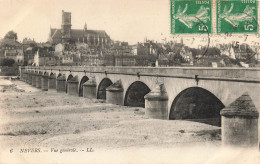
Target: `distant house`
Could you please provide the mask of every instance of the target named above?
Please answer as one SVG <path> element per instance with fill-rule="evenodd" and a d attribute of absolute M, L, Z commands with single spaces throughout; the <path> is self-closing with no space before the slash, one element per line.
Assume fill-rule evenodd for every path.
<path fill-rule="evenodd" d="M 80 63 L 81 65 L 90 66 L 98 66 L 100 63 L 100 57 L 97 55 L 90 55 L 86 56 L 85 55 L 82 59 L 81 57 L 81 62 Z"/>
<path fill-rule="evenodd" d="M 244 60 L 250 58 L 256 58 L 255 53 L 250 47 L 250 46 L 246 44 L 242 44 L 237 47 L 233 46 L 233 49 L 236 59 L 240 59 Z"/>
<path fill-rule="evenodd" d="M 221 46 L 220 52 L 221 50 L 221 55 L 225 55 L 233 59 L 238 59 L 243 60 L 247 59 L 251 57 L 256 59 L 257 57 L 257 53 L 252 50 L 250 46 L 246 44 L 242 44 L 238 46 L 236 46 L 229 44 L 230 45 L 225 45 Z"/>
<path fill-rule="evenodd" d="M 252 50 L 256 53 L 255 57 L 257 61 L 260 61 L 260 43 L 256 42 L 255 41 L 253 45 L 251 45 Z"/>
<path fill-rule="evenodd" d="M 155 43 L 152 41 L 147 41 L 144 43 L 138 43 L 137 46 L 137 55 L 142 55 L 140 56 L 145 55 L 156 55 L 157 51 L 157 49 L 159 45 Z"/>
<path fill-rule="evenodd" d="M 3 39 L 1 42 L 1 48 L 2 54 L 4 58 L 14 59 L 15 62 L 19 65 L 23 65 L 24 63 L 24 56 L 22 44 L 12 39 Z"/>
<path fill-rule="evenodd" d="M 103 55 L 105 56 L 101 56 L 99 60 L 99 65 L 104 66 L 114 66 L 115 64 L 115 55 Z"/>
<path fill-rule="evenodd" d="M 149 55 L 150 50 L 150 46 L 149 46 L 146 44 L 142 43 L 138 43 L 137 46 L 137 55 L 142 55 L 140 56 Z"/>
<path fill-rule="evenodd" d="M 182 48 L 180 52 L 180 54 L 184 60 L 188 63 L 193 63 L 194 59 L 192 53 L 189 49 L 189 48 L 185 46 L 183 47 Z"/>
<path fill-rule="evenodd" d="M 132 45 L 131 47 L 131 51 L 133 55 L 137 55 L 137 45 Z"/>
<path fill-rule="evenodd" d="M 56 59 L 54 55 L 54 51 L 50 51 L 49 47 L 39 47 L 34 56 L 34 65 L 37 66 L 52 65 L 56 65 Z"/>
<path fill-rule="evenodd" d="M 22 42 L 23 49 L 24 55 L 24 61 L 26 65 L 32 65 L 34 62 L 34 56 L 38 48 L 37 47 L 37 43 L 32 39 L 28 38 L 24 38 Z"/>
<path fill-rule="evenodd" d="M 230 49 L 220 49 L 221 55 L 225 55 L 230 57 L 231 56 L 231 52 Z"/>
<path fill-rule="evenodd" d="M 97 65 L 110 66 L 135 66 L 136 64 L 136 56 L 132 55 L 107 55 L 100 57 L 98 61 L 99 64 Z"/>
<path fill-rule="evenodd" d="M 63 54 L 62 61 L 61 63 L 64 64 L 72 64 L 73 62 L 73 55 L 65 54 L 64 56 Z"/>
<path fill-rule="evenodd" d="M 27 65 L 32 65 L 34 62 L 34 56 L 36 52 L 35 48 L 36 50 L 37 48 L 32 47 L 28 47 L 28 48 L 24 50 L 24 61 L 25 61 Z"/>
<path fill-rule="evenodd" d="M 123 56 L 128 55 L 133 55 L 131 46 L 128 45 L 128 42 L 115 42 L 110 49 L 110 54 L 113 55 L 125 55 Z"/>
<path fill-rule="evenodd" d="M 115 66 L 135 66 L 136 64 L 135 56 L 131 55 L 116 55 L 115 58 Z"/>

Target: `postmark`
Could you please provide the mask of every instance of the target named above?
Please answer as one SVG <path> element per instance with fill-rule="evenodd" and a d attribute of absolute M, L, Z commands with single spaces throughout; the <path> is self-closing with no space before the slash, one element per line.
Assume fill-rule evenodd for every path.
<path fill-rule="evenodd" d="M 217 0 L 217 9 L 216 13 L 217 17 L 217 33 L 258 33 L 258 21 L 257 23 L 258 17 L 258 1 L 256 0 Z"/>
<path fill-rule="evenodd" d="M 174 34 L 208 34 L 212 33 L 212 1 L 210 0 L 172 0 L 170 1 L 171 5 L 170 9 L 171 13 L 171 33 Z"/>

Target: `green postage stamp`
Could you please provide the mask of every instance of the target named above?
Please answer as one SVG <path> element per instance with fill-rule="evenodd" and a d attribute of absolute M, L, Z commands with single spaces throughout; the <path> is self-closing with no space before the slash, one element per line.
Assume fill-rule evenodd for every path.
<path fill-rule="evenodd" d="M 188 34 L 193 33 L 197 34 L 202 33 L 207 33 L 207 34 L 212 32 L 212 1 L 210 0 L 170 0 L 171 16 L 171 33 L 174 34 Z"/>
<path fill-rule="evenodd" d="M 257 4 L 257 0 L 217 0 L 217 33 L 257 33 L 258 31 L 258 24 L 257 11 L 258 7 Z"/>
<path fill-rule="evenodd" d="M 258 23 L 258 0 L 170 0 L 171 22 L 171 34 L 197 34 L 206 33 L 210 34 L 213 33 L 213 29 L 212 24 L 215 24 L 214 29 L 216 28 L 216 34 L 227 33 L 258 33 L 259 24 Z M 212 19 L 212 13 L 216 13 L 216 18 Z M 215 6 L 213 11 L 213 7 L 211 6 Z"/>

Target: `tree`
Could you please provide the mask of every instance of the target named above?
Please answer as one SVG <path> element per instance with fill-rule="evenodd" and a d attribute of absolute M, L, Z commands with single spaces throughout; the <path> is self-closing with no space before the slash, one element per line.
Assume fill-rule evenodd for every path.
<path fill-rule="evenodd" d="M 16 42 L 17 39 L 17 33 L 14 32 L 14 31 L 10 31 L 5 35 L 4 39 L 15 39 Z"/>

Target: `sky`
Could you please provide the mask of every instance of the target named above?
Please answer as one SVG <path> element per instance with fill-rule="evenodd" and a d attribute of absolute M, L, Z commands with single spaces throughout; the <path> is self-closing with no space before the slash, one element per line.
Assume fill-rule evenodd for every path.
<path fill-rule="evenodd" d="M 0 0 L 0 19 L 1 23 L 0 30 L 0 38 L 3 38 L 8 31 L 13 30 L 18 33 L 18 40 L 21 41 L 24 37 L 33 38 L 38 42 L 46 42 L 50 31 L 50 27 L 55 28 L 60 28 L 61 26 L 62 10 L 72 13 L 72 29 L 83 29 L 85 22 L 87 23 L 88 29 L 97 30 L 105 30 L 112 40 L 126 41 L 131 44 L 135 44 L 138 42 L 143 42 L 145 38 L 159 42 L 162 42 L 164 38 L 180 42 L 180 38 L 184 36 L 184 43 L 191 47 L 195 47 L 199 44 L 208 44 L 208 39 L 207 35 L 201 36 L 193 36 L 187 35 L 183 36 L 170 34 L 170 0 Z M 240 43 L 245 42 L 245 36 L 235 37 L 225 37 L 221 36 L 213 37 L 211 36 L 210 40 L 212 44 L 218 41 L 220 43 L 228 43 L 233 40 L 240 41 Z M 249 36 L 246 40 L 246 42 L 259 41 L 260 43 L 260 38 L 255 38 L 255 36 Z"/>
<path fill-rule="evenodd" d="M 114 40 L 127 41 L 131 43 L 135 43 L 139 41 L 144 41 L 145 36 L 149 39 L 160 40 L 165 37 L 164 35 L 169 34 L 170 27 L 169 16 L 169 0 L 87 0 L 0 0 L 0 18 L 1 22 L 0 37 L 1 39 L 9 30 L 13 30 L 18 33 L 18 41 L 25 37 L 34 38 L 36 41 L 41 42 L 47 41 L 49 33 L 50 27 L 55 28 L 60 28 L 61 24 L 62 10 L 72 13 L 72 29 L 83 29 L 85 22 L 87 23 L 88 29 L 99 30 L 105 30 L 110 37 Z"/>

